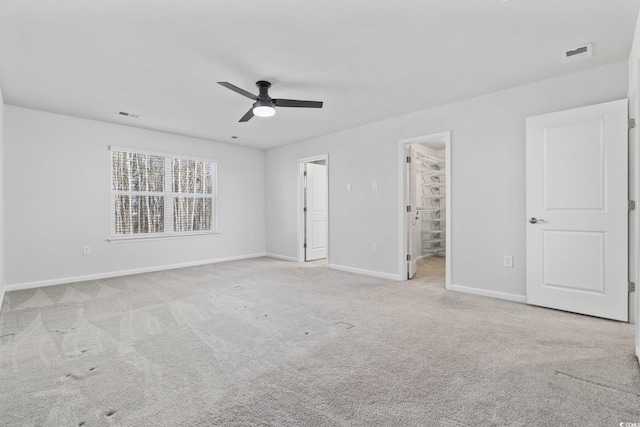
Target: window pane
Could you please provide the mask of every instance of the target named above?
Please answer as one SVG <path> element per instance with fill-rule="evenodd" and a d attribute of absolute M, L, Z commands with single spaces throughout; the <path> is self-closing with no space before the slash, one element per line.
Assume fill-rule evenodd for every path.
<path fill-rule="evenodd" d="M 212 194 L 213 187 L 212 170 L 212 162 L 173 158 L 172 162 L 173 192 L 179 193 L 198 194 Z"/>
<path fill-rule="evenodd" d="M 115 195 L 115 230 L 116 234 L 159 233 L 164 231 L 164 196 L 141 196 Z"/>
<path fill-rule="evenodd" d="M 174 229 L 176 232 L 189 231 L 207 231 L 212 230 L 212 197 L 174 197 Z"/>
<path fill-rule="evenodd" d="M 122 191 L 164 192 L 164 157 L 160 156 L 137 153 L 123 152 L 114 151 L 112 154 L 112 171 L 113 181 L 112 185 L 114 190 Z"/>

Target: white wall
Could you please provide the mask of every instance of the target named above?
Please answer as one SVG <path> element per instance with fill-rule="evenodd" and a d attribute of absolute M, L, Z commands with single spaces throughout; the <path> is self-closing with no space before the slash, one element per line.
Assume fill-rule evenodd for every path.
<path fill-rule="evenodd" d="M 523 297 L 525 290 L 525 117 L 534 115 L 609 101 L 626 97 L 628 74 L 626 61 L 617 63 L 527 85 L 448 105 L 273 149 L 267 152 L 267 252 L 290 257 L 296 257 L 297 159 L 327 153 L 330 157 L 330 264 L 360 269 L 373 274 L 399 277 L 398 222 L 402 213 L 399 205 L 398 140 L 452 130 L 451 150 L 452 186 L 452 284 L 472 288 L 484 293 Z M 514 255 L 514 268 L 503 268 L 503 255 Z M 378 190 L 371 190 L 371 180 L 378 180 Z M 371 252 L 371 242 L 378 242 L 378 252 Z M 353 191 L 346 192 L 347 183 L 352 183 Z"/>
<path fill-rule="evenodd" d="M 640 182 L 639 180 L 640 154 L 639 146 L 640 142 L 639 134 L 640 118 L 639 116 L 640 106 L 640 16 L 639 14 L 633 42 L 628 64 L 629 68 L 628 95 L 630 117 L 636 119 L 636 128 L 630 132 L 630 156 L 633 160 L 632 165 L 634 166 L 632 180 L 634 183 L 631 195 L 640 204 L 640 195 L 638 189 Z M 640 208 L 637 208 L 634 214 L 632 222 L 632 227 L 635 231 L 635 238 L 630 243 L 630 247 L 635 264 L 630 278 L 636 283 L 636 286 L 640 286 L 640 264 L 638 261 L 638 243 L 640 239 L 640 231 L 638 227 L 638 217 L 640 214 Z M 631 306 L 632 313 L 630 317 L 636 324 L 636 355 L 640 361 L 640 291 L 637 290 L 631 297 L 633 302 Z"/>
<path fill-rule="evenodd" d="M 143 269 L 159 269 L 166 266 L 261 254 L 265 251 L 265 214 L 264 151 L 147 130 L 31 110 L 7 105 L 5 109 L 5 177 L 8 184 L 5 192 L 6 220 L 6 276 L 7 290 L 49 284 Z M 107 243 L 110 232 L 110 145 L 189 155 L 218 160 L 218 220 L 220 235 L 120 243 Z M 84 245 L 92 245 L 92 254 L 84 257 L 81 250 Z"/>

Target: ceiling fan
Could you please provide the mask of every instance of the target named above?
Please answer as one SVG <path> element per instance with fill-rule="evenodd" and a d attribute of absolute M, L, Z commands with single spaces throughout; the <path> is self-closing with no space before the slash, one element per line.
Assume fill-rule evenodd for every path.
<path fill-rule="evenodd" d="M 217 83 L 233 91 L 256 101 L 253 106 L 238 122 L 246 122 L 254 116 L 265 117 L 269 117 L 275 115 L 275 107 L 313 108 L 322 108 L 324 102 L 316 101 L 297 100 L 287 99 L 274 99 L 270 97 L 268 93 L 271 83 L 267 81 L 259 81 L 255 83 L 259 90 L 259 94 L 255 95 L 232 84 L 227 82 L 219 82 Z"/>

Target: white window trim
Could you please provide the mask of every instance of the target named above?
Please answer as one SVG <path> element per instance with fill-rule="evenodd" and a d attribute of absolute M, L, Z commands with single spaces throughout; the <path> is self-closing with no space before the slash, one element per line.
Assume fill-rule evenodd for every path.
<path fill-rule="evenodd" d="M 164 197 L 165 214 L 164 219 L 164 225 L 165 231 L 158 233 L 115 234 L 115 214 L 113 210 L 115 205 L 115 195 L 124 193 L 110 188 L 110 237 L 106 240 L 111 243 L 117 243 L 147 240 L 160 240 L 191 237 L 204 237 L 220 234 L 218 227 L 218 213 L 217 209 L 218 189 L 218 181 L 217 177 L 218 161 L 213 159 L 163 152 L 108 145 L 109 153 L 116 151 L 158 156 L 162 156 L 165 160 L 165 192 L 126 192 L 126 194 L 133 194 L 149 196 L 155 195 Z M 182 194 L 167 190 L 167 186 L 173 184 L 170 163 L 173 158 L 208 162 L 212 164 L 213 193 L 209 195 L 193 195 L 212 198 L 212 231 L 197 231 L 177 232 L 173 231 L 173 198 Z M 110 185 L 113 186 L 113 156 L 112 153 L 109 157 Z M 185 192 L 182 196 L 191 197 Z"/>
<path fill-rule="evenodd" d="M 187 237 L 191 238 L 216 236 L 222 234 L 218 231 L 197 231 L 186 233 L 187 232 L 169 233 L 148 233 L 143 235 L 139 234 L 120 235 L 109 237 L 106 242 L 113 243 L 124 243 L 145 240 L 162 240 L 181 239 Z"/>

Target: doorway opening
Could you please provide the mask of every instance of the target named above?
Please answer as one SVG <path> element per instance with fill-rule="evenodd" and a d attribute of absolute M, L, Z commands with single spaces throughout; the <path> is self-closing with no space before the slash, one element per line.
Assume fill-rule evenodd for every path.
<path fill-rule="evenodd" d="M 299 243 L 299 262 L 306 262 L 321 265 L 328 265 L 329 237 L 328 155 L 299 159 L 299 168 L 300 172 L 299 179 Z"/>
<path fill-rule="evenodd" d="M 402 245 L 401 274 L 403 280 L 416 280 L 429 283 L 449 289 L 451 281 L 451 226 L 450 197 L 451 193 L 450 132 L 444 132 L 400 141 L 402 184 Z"/>

